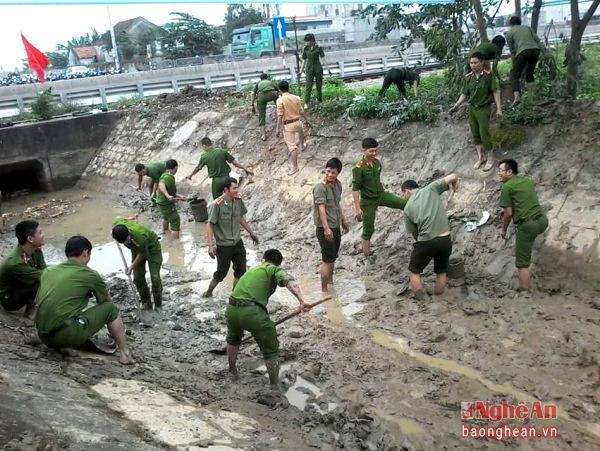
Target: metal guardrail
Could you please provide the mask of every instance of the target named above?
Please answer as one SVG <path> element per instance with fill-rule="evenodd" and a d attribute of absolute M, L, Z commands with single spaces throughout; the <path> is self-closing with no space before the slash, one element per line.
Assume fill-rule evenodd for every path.
<path fill-rule="evenodd" d="M 262 70 L 254 70 L 249 72 L 238 72 L 222 73 L 215 75 L 184 73 L 162 79 L 136 83 L 129 81 L 122 84 L 101 86 L 88 89 L 57 90 L 52 95 L 57 101 L 78 103 L 84 105 L 98 105 L 112 103 L 124 97 L 128 98 L 138 96 L 155 96 L 160 94 L 177 92 L 187 84 L 197 88 L 217 90 L 222 89 L 240 90 L 245 86 L 258 80 Z M 379 75 L 392 68 L 404 66 L 404 60 L 399 56 L 392 55 L 373 58 L 353 58 L 351 53 L 347 58 L 329 64 L 332 73 L 341 78 L 365 78 Z M 2 88 L 0 88 L 0 117 L 11 116 L 23 111 L 35 100 L 35 89 L 23 95 L 10 98 L 2 98 Z M 418 66 L 426 70 L 439 68 L 442 64 L 426 52 L 405 54 L 405 61 L 412 67 Z M 268 70 L 273 79 L 297 81 L 294 68 L 281 65 L 280 67 Z M 600 42 L 600 32 L 583 36 L 582 44 L 587 44 Z M 551 48 L 562 42 L 560 38 L 550 40 Z"/>

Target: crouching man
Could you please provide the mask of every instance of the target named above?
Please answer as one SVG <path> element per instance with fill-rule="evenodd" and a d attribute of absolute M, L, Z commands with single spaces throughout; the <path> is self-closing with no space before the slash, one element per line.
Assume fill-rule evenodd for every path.
<path fill-rule="evenodd" d="M 0 304 L 8 311 L 16 311 L 26 306 L 24 314 L 28 318 L 32 318 L 35 310 L 35 298 L 37 293 L 42 272 L 47 267 L 41 248 L 44 243 L 44 234 L 38 222 L 30 220 L 26 220 L 16 224 L 15 233 L 19 244 L 7 255 L 0 265 Z"/>
<path fill-rule="evenodd" d="M 225 312 L 227 324 L 227 350 L 229 366 L 229 370 L 235 380 L 237 376 L 236 362 L 244 331 L 250 332 L 255 339 L 264 357 L 271 387 L 277 389 L 279 381 L 279 365 L 278 358 L 279 344 L 275 324 L 270 318 L 266 307 L 270 297 L 275 291 L 278 286 L 287 288 L 298 300 L 303 311 L 308 311 L 311 307 L 306 303 L 300 288 L 294 280 L 280 268 L 283 258 L 281 252 L 276 249 L 268 249 L 263 255 L 262 263 L 246 272 L 239 280 L 230 297 L 228 306 Z"/>
<path fill-rule="evenodd" d="M 66 242 L 65 253 L 68 260 L 61 264 L 48 268 L 42 275 L 36 301 L 38 309 L 35 319 L 35 323 L 40 340 L 49 347 L 69 355 L 76 355 L 72 349 L 82 345 L 106 324 L 120 351 L 119 363 L 130 364 L 135 363 L 126 342 L 124 325 L 119 315 L 119 308 L 112 303 L 107 287 L 99 274 L 87 266 L 91 256 L 92 245 L 88 239 L 82 236 L 73 236 Z M 87 308 L 90 294 L 95 296 L 98 305 Z"/>

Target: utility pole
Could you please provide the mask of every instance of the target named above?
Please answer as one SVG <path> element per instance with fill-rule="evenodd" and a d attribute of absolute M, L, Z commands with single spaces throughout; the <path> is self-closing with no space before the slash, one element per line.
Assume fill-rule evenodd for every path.
<path fill-rule="evenodd" d="M 121 66 L 120 65 L 116 39 L 113 26 L 112 24 L 109 5 L 107 4 L 107 8 L 109 23 L 111 38 L 113 50 L 113 54 L 115 65 L 117 72 L 120 71 Z"/>

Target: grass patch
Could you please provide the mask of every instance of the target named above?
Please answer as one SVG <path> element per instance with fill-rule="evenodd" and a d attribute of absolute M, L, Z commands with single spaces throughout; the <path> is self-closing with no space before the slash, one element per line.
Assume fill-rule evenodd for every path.
<path fill-rule="evenodd" d="M 407 97 L 401 96 L 395 87 L 390 88 L 384 97 L 378 97 L 380 86 L 374 86 L 355 89 L 349 88 L 341 79 L 331 78 L 325 81 L 323 88 L 323 101 L 315 107 L 315 111 L 324 117 L 335 118 L 346 114 L 351 117 L 367 119 L 379 118 L 389 120 L 390 125 L 397 127 L 407 122 L 414 121 L 432 121 L 435 117 L 434 111 L 426 101 L 414 97 L 411 90 Z M 298 95 L 298 87 L 294 86 L 293 93 Z"/>
<path fill-rule="evenodd" d="M 116 109 L 126 108 L 127 107 L 134 106 L 143 102 L 144 102 L 145 98 L 143 96 L 135 95 L 137 96 L 127 97 L 121 97 L 115 102 L 110 105 Z"/>
<path fill-rule="evenodd" d="M 535 107 L 526 93 L 522 98 L 521 102 L 514 107 L 508 109 L 503 115 L 503 122 L 508 122 L 513 124 L 528 125 L 533 125 L 541 123 L 546 117 L 546 112 Z"/>
<path fill-rule="evenodd" d="M 490 132 L 493 144 L 495 149 L 501 149 L 508 150 L 516 148 L 526 140 L 526 135 L 522 130 L 514 127 L 509 127 L 501 125 L 499 128 L 491 127 Z"/>
<path fill-rule="evenodd" d="M 594 100 L 595 99 L 600 99 L 600 46 L 594 45 L 595 46 L 590 45 L 586 46 L 582 46 L 582 52 L 581 52 L 585 59 L 580 68 L 580 75 L 578 87 L 578 98 Z"/>

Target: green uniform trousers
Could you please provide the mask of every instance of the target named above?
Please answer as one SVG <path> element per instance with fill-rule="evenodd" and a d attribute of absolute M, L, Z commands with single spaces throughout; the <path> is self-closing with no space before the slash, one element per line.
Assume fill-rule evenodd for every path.
<path fill-rule="evenodd" d="M 212 179 L 212 183 L 211 187 L 213 199 L 216 199 L 222 195 L 223 195 L 223 185 L 225 181 L 229 176 L 226 176 L 222 177 L 213 177 Z"/>
<path fill-rule="evenodd" d="M 266 109 L 268 102 L 276 101 L 278 97 L 278 91 L 267 91 L 265 92 L 259 92 L 257 98 L 257 106 L 259 118 L 259 126 L 264 126 L 266 123 Z"/>
<path fill-rule="evenodd" d="M 316 85 L 316 96 L 318 101 L 321 102 L 322 100 L 323 71 L 315 72 L 306 72 L 306 81 L 305 90 L 306 88 L 305 97 L 305 104 L 309 104 L 310 102 L 313 84 L 314 82 Z"/>
<path fill-rule="evenodd" d="M 469 123 L 475 145 L 482 145 L 483 149 L 487 151 L 492 150 L 493 146 L 489 126 L 491 110 L 490 105 L 478 108 L 470 106 L 468 111 L 469 113 Z"/>
<path fill-rule="evenodd" d="M 8 311 L 16 311 L 27 305 L 33 305 L 39 286 L 38 282 L 34 286 L 26 287 L 13 288 L 10 293 L 0 296 L 0 304 Z"/>
<path fill-rule="evenodd" d="M 71 323 L 57 332 L 48 334 L 39 334 L 40 340 L 50 348 L 69 348 L 83 345 L 86 341 L 100 330 L 104 325 L 113 321 L 118 317 L 119 311 L 118 307 L 112 302 L 106 302 L 96 305 L 86 310 L 80 314 L 68 320 Z"/>
<path fill-rule="evenodd" d="M 406 204 L 406 199 L 403 198 L 388 192 L 383 192 L 379 198 L 371 199 L 361 199 L 360 206 L 363 212 L 363 216 L 362 220 L 363 224 L 362 238 L 365 240 L 369 240 L 372 236 L 375 230 L 374 226 L 377 208 L 380 206 L 397 209 L 401 209 L 403 210 Z"/>
<path fill-rule="evenodd" d="M 162 303 L 162 283 L 160 275 L 160 271 L 162 263 L 162 250 L 158 242 L 150 248 L 150 254 L 147 259 L 142 261 L 139 265 L 134 268 L 133 275 L 133 280 L 140 296 L 142 304 L 150 304 L 150 292 L 146 280 L 146 261 L 148 264 L 150 274 L 152 289 L 152 294 L 155 307 L 161 307 Z M 132 262 L 137 256 L 137 252 L 132 251 Z"/>
<path fill-rule="evenodd" d="M 540 234 L 544 233 L 548 227 L 549 223 L 546 215 L 542 215 L 534 219 L 527 220 L 517 225 L 515 246 L 516 268 L 526 268 L 530 267 L 532 251 L 535 239 Z"/>
<path fill-rule="evenodd" d="M 171 231 L 180 231 L 180 217 L 176 206 L 173 202 L 172 204 L 162 205 L 158 205 L 161 215 L 164 220 L 168 222 Z"/>
<path fill-rule="evenodd" d="M 240 346 L 245 331 L 249 331 L 255 339 L 265 359 L 269 359 L 277 356 L 279 349 L 279 343 L 274 322 L 270 318 L 267 312 L 260 305 L 240 307 L 228 305 L 225 314 L 227 326 L 227 343 L 234 346 Z"/>

